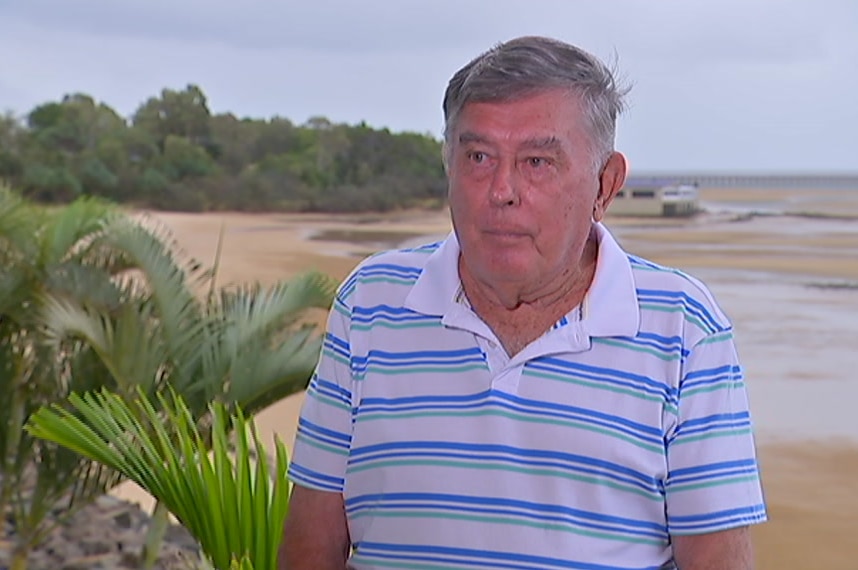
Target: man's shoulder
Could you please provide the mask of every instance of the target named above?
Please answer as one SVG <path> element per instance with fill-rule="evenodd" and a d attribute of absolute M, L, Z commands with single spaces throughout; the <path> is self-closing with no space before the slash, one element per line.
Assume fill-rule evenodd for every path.
<path fill-rule="evenodd" d="M 352 274 L 365 275 L 374 273 L 397 272 L 405 276 L 415 279 L 422 271 L 429 257 L 438 250 L 442 242 L 437 241 L 419 245 L 415 247 L 401 248 L 384 250 L 370 255 L 358 264 Z"/>
<path fill-rule="evenodd" d="M 680 310 L 691 315 L 697 315 L 710 324 L 706 328 L 713 332 L 731 328 L 731 323 L 709 286 L 697 276 L 683 270 L 657 263 L 641 257 L 629 254 L 628 259 L 633 273 L 638 300 L 642 308 L 649 308 L 661 311 Z"/>
<path fill-rule="evenodd" d="M 340 287 L 340 296 L 345 300 L 354 296 L 357 291 L 381 291 L 385 294 L 394 294 L 398 290 L 404 292 L 410 289 L 421 275 L 430 256 L 435 253 L 443 242 L 435 241 L 413 247 L 392 249 L 385 250 L 372 254 L 360 262 L 343 282 Z"/>
<path fill-rule="evenodd" d="M 633 272 L 636 282 L 672 290 L 692 291 L 698 289 L 708 290 L 707 286 L 698 278 L 684 270 L 654 262 L 648 259 L 632 254 L 627 254 L 628 261 Z"/>

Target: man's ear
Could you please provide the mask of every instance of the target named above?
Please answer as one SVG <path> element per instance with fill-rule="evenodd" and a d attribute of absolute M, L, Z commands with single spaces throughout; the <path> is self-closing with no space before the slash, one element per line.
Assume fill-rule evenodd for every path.
<path fill-rule="evenodd" d="M 600 174 L 600 189 L 593 208 L 593 220 L 598 222 L 603 219 L 608 208 L 613 199 L 622 188 L 625 182 L 627 171 L 627 160 L 623 154 L 615 151 L 610 156 Z"/>

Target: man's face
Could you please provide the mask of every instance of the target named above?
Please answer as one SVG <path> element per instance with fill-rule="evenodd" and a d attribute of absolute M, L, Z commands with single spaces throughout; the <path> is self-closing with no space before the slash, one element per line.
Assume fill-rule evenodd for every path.
<path fill-rule="evenodd" d="M 575 268 L 580 260 L 593 220 L 601 218 L 610 199 L 600 196 L 599 172 L 594 168 L 593 146 L 579 102 L 566 92 L 552 90 L 509 102 L 493 103 L 468 103 L 461 111 L 449 142 L 448 155 L 449 197 L 453 224 L 460 242 L 464 267 L 475 279 L 491 286 L 517 289 L 524 296 L 548 287 Z"/>

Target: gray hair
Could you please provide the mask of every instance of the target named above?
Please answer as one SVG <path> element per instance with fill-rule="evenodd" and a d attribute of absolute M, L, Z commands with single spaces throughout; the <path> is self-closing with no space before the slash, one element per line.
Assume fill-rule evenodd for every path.
<path fill-rule="evenodd" d="M 468 102 L 501 102 L 510 101 L 551 89 L 564 89 L 580 98 L 591 135 L 594 166 L 598 169 L 614 148 L 617 116 L 625 109 L 624 97 L 629 89 L 619 86 L 614 72 L 598 59 L 582 49 L 560 41 L 543 37 L 527 36 L 501 43 L 472 60 L 452 77 L 445 92 L 443 103 L 445 126 L 444 132 L 445 146 L 449 149 L 450 139 L 461 110 Z"/>

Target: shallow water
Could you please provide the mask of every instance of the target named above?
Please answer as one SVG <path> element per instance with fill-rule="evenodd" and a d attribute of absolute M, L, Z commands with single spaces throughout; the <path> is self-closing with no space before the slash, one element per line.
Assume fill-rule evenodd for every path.
<path fill-rule="evenodd" d="M 704 217 L 691 221 L 685 227 L 645 230 L 620 228 L 615 232 L 627 248 L 654 257 L 677 255 L 684 260 L 682 268 L 705 282 L 734 323 L 740 356 L 745 372 L 758 436 L 762 441 L 841 440 L 858 443 L 858 414 L 855 409 L 858 398 L 858 220 L 806 218 L 791 216 L 765 216 L 734 222 Z M 765 272 L 730 267 L 761 267 L 775 257 L 793 261 L 789 272 Z M 828 275 L 801 270 L 805 261 L 825 261 L 831 270 Z M 857 193 L 848 195 L 858 200 Z"/>
<path fill-rule="evenodd" d="M 706 282 L 734 323 L 740 356 L 745 369 L 747 383 L 759 438 L 768 440 L 825 439 L 847 439 L 858 442 L 858 414 L 855 407 L 858 402 L 858 290 L 810 287 L 810 278 L 780 276 L 752 272 L 700 270 L 695 273 Z"/>

